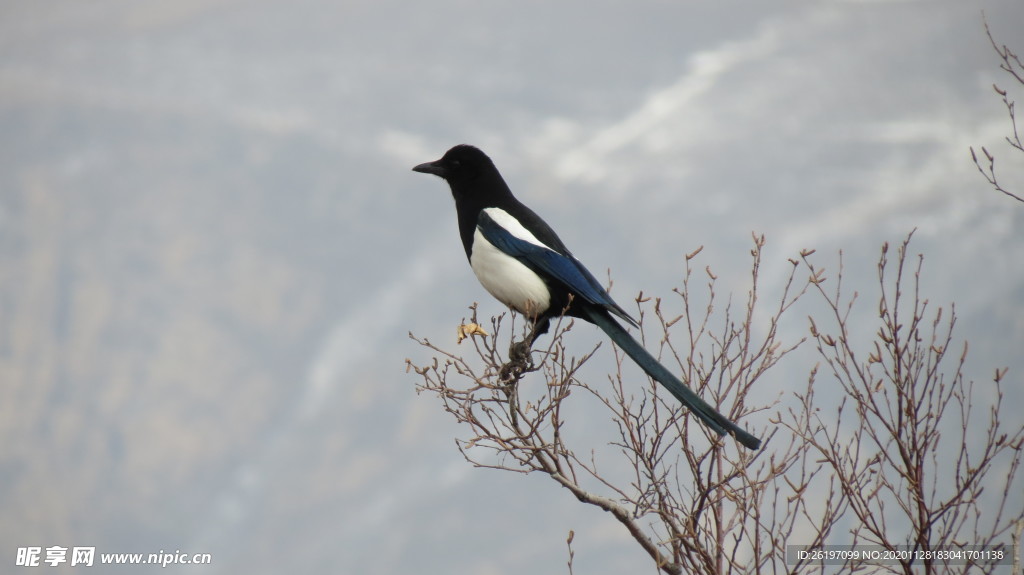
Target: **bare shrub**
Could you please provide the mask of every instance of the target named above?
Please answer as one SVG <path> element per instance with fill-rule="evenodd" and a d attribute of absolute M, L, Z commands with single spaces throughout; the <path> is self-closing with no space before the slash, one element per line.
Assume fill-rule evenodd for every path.
<path fill-rule="evenodd" d="M 409 334 L 433 356 L 422 365 L 406 360 L 420 378 L 417 390 L 435 396 L 466 432 L 455 445 L 473 466 L 547 476 L 582 502 L 612 513 L 664 573 L 809 573 L 884 569 L 899 573 L 994 569 L 994 562 L 917 559 L 879 565 L 858 560 L 834 565 L 787 556 L 787 546 L 818 548 L 827 544 L 875 544 L 887 549 L 940 550 L 959 545 L 995 545 L 1021 517 L 1019 468 L 1024 425 L 1001 422 L 1003 370 L 989 386 L 976 385 L 962 374 L 967 349 L 953 344 L 954 313 L 931 310 L 919 293 L 920 258 L 913 274 L 906 273 L 908 236 L 892 264 L 885 245 L 878 266 L 880 293 L 873 315 L 881 323 L 873 340 L 858 345 L 850 321 L 857 297 L 844 294 L 841 263 L 831 291 L 824 271 L 812 263 L 810 250 L 789 261 L 789 274 L 779 297 L 767 306 L 760 298 L 763 237 L 754 236 L 749 290 L 741 307 L 716 295 L 716 278 L 710 268 L 694 271 L 698 250 L 687 256 L 682 284 L 670 298 L 635 298 L 645 344 L 682 374 L 681 378 L 726 416 L 747 426 L 769 421 L 761 451 L 748 451 L 707 431 L 656 384 L 624 365 L 616 349 L 616 369 L 605 382 L 584 381 L 579 372 L 601 345 L 576 356 L 566 349 L 566 334 L 576 326 L 566 318 L 553 327 L 545 348 L 509 361 L 499 349 L 516 347 L 503 332 L 508 323 L 514 335 L 519 317 L 504 314 L 489 321 L 490 335 L 472 336 L 470 359 Z M 778 331 L 781 320 L 812 293 L 830 310 L 810 322 L 810 336 L 828 376 L 815 366 L 804 389 L 755 402 L 752 391 L 767 372 L 804 341 L 782 343 Z M 585 397 L 596 401 L 615 422 L 604 444 L 567 433 L 566 411 Z M 467 322 L 479 324 L 475 305 Z M 574 556 L 569 535 L 569 570 Z"/>

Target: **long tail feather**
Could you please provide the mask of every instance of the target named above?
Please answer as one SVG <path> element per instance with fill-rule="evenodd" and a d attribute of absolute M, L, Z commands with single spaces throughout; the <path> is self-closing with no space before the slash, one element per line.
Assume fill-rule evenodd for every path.
<path fill-rule="evenodd" d="M 760 447 L 761 441 L 728 419 L 702 399 L 680 380 L 664 367 L 605 310 L 585 305 L 586 319 L 598 326 L 611 338 L 614 343 L 628 355 L 650 376 L 661 384 L 710 428 L 720 435 L 732 434 L 739 443 L 754 451 Z"/>

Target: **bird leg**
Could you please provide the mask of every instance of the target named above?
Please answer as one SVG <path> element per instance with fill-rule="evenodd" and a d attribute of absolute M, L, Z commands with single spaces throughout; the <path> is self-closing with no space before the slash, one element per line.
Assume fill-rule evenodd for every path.
<path fill-rule="evenodd" d="M 550 321 L 546 318 L 533 321 L 530 332 L 524 339 L 518 342 L 513 340 L 510 345 L 509 352 L 509 362 L 503 368 L 503 374 L 510 369 L 516 368 L 516 376 L 533 368 L 531 355 L 532 347 L 538 337 L 548 331 Z"/>

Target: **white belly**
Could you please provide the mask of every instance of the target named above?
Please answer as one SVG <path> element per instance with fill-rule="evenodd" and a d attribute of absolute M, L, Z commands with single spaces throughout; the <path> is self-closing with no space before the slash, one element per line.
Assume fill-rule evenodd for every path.
<path fill-rule="evenodd" d="M 481 285 L 496 299 L 518 312 L 530 316 L 534 316 L 547 310 L 550 304 L 550 293 L 545 283 L 538 275 L 515 259 L 503 253 L 486 240 L 478 230 L 475 234 L 470 264 Z"/>

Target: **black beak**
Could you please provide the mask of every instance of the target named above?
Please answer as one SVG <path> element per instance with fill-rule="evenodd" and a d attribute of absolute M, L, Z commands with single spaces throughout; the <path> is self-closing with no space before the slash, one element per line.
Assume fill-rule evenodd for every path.
<path fill-rule="evenodd" d="M 418 165 L 412 168 L 413 171 L 422 173 L 431 174 L 444 178 L 446 177 L 447 171 L 438 159 L 437 161 L 424 163 Z"/>

